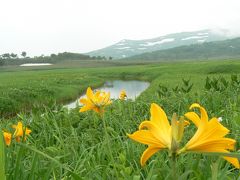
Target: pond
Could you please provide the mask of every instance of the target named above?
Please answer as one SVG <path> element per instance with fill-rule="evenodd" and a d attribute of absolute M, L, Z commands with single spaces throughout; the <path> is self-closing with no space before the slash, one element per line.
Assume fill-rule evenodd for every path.
<path fill-rule="evenodd" d="M 135 98 L 139 96 L 142 92 L 148 88 L 150 84 L 149 82 L 135 80 L 127 81 L 119 80 L 116 80 L 112 81 L 107 81 L 103 86 L 96 89 L 94 90 L 99 90 L 107 92 L 110 92 L 111 98 L 112 99 L 118 99 L 121 90 L 125 90 L 127 94 L 127 98 L 130 99 L 135 100 Z M 65 107 L 69 109 L 73 109 L 74 108 L 78 105 L 80 97 L 81 98 L 86 97 L 85 93 L 84 95 L 81 96 L 74 101 L 64 106 Z"/>
<path fill-rule="evenodd" d="M 25 63 L 27 64 L 21 64 L 20 66 L 24 67 L 28 67 L 31 66 L 29 67 L 34 66 L 48 66 L 53 64 L 49 63 Z"/>

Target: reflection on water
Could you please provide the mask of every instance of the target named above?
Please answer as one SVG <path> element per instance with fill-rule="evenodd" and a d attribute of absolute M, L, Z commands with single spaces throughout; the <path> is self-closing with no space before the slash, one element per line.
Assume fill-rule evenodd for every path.
<path fill-rule="evenodd" d="M 110 92 L 111 96 L 111 99 L 118 99 L 121 90 L 125 90 L 127 94 L 127 98 L 129 99 L 136 100 L 134 99 L 142 93 L 140 92 L 142 92 L 149 87 L 150 83 L 148 82 L 139 81 L 135 80 L 129 81 L 117 80 L 113 80 L 115 81 L 107 81 L 102 87 L 98 88 L 97 89 L 97 90 L 101 90 L 106 92 Z M 76 100 L 64 106 L 67 107 L 69 109 L 75 108 L 79 102 L 79 99 L 85 97 L 85 94 L 81 96 Z"/>

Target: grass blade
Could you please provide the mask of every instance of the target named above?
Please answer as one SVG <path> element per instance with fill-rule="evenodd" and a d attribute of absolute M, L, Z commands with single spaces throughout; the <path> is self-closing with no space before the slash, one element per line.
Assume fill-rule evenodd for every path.
<path fill-rule="evenodd" d="M 72 171 L 67 167 L 63 165 L 57 160 L 50 156 L 32 147 L 24 144 L 20 144 L 21 146 L 31 150 L 40 155 L 43 156 L 48 159 L 60 166 L 62 168 L 68 171 L 72 176 L 75 180 L 81 180 L 82 178 L 78 175 Z"/>
<path fill-rule="evenodd" d="M 2 132 L 0 132 L 0 179 L 2 180 L 6 180 L 5 169 L 5 150 L 4 152 L 5 144 L 3 138 Z"/>

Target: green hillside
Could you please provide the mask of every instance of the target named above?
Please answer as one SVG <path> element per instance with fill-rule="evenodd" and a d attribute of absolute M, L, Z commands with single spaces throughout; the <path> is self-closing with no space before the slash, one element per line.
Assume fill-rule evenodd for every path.
<path fill-rule="evenodd" d="M 240 57 L 240 38 L 233 38 L 235 39 L 230 39 L 222 41 L 210 42 L 208 42 L 200 44 L 193 44 L 191 45 L 178 47 L 165 50 L 155 51 L 134 56 L 125 59 L 132 60 L 149 60 L 153 61 L 158 60 L 188 60 L 192 59 L 196 60 L 203 59 L 224 59 L 229 58 L 233 59 L 238 58 Z"/>
<path fill-rule="evenodd" d="M 224 40 L 228 39 L 224 30 L 221 31 L 221 33 L 215 33 L 214 31 L 210 30 L 200 30 L 202 31 L 187 32 L 183 32 L 171 34 L 169 34 L 155 38 L 138 40 L 133 40 L 125 39 L 112 45 L 98 50 L 92 51 L 88 53 L 87 54 L 91 56 L 99 56 L 112 57 L 115 59 L 126 58 L 132 56 L 138 55 L 144 53 L 155 51 L 168 49 L 186 45 L 197 44 L 201 44 L 205 42 L 210 42 Z"/>

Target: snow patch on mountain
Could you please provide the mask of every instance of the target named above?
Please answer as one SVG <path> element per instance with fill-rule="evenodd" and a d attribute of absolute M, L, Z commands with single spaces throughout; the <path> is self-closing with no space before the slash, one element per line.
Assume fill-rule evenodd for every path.
<path fill-rule="evenodd" d="M 196 35 L 208 35 L 210 33 L 206 32 L 204 33 L 199 33 Z"/>
<path fill-rule="evenodd" d="M 174 41 L 176 39 L 172 38 L 166 38 L 168 39 L 164 39 L 160 41 L 152 42 L 146 42 L 146 44 L 140 44 L 140 46 L 152 46 L 165 43 Z"/>
<path fill-rule="evenodd" d="M 183 38 L 180 40 L 185 40 L 198 39 L 207 38 L 209 36 L 191 36 L 189 37 Z"/>
<path fill-rule="evenodd" d="M 116 44 L 116 46 L 122 46 L 126 44 L 124 43 L 120 43 Z"/>
<path fill-rule="evenodd" d="M 130 49 L 130 47 L 117 47 L 119 48 L 114 48 L 117 49 L 121 50 L 126 49 Z"/>

